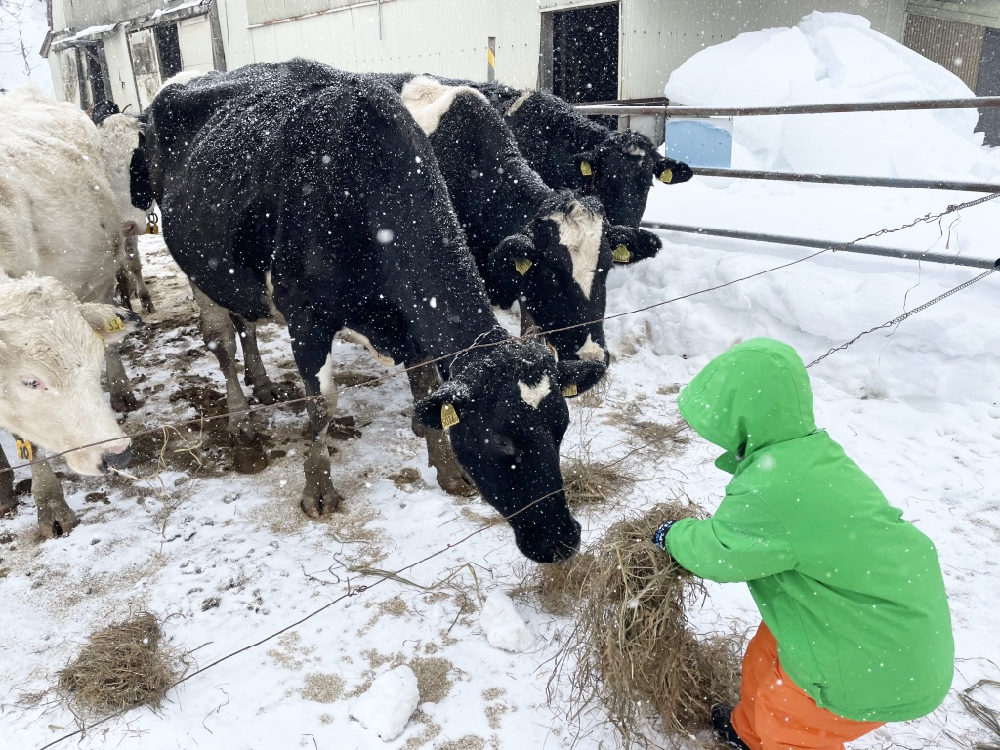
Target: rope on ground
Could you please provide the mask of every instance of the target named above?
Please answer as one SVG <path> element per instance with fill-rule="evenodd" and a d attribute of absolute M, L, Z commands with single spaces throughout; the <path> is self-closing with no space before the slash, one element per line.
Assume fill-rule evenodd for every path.
<path fill-rule="evenodd" d="M 861 338 L 866 335 L 879 330 L 891 327 L 928 308 L 987 277 L 999 269 L 992 268 L 958 286 L 951 289 L 922 305 L 898 316 L 889 321 L 860 333 L 852 339 L 841 345 L 830 350 L 809 363 L 806 367 L 809 368 L 836 352 L 845 350 Z"/>
<path fill-rule="evenodd" d="M 977 743 L 972 746 L 974 750 L 1000 750 L 1000 713 L 972 697 L 971 693 L 985 686 L 1000 687 L 1000 681 L 986 679 L 982 679 L 960 693 L 958 697 L 968 712 L 973 716 L 994 735 L 995 739 L 990 741 Z"/>
<path fill-rule="evenodd" d="M 838 252 L 862 241 L 908 229 L 923 223 L 931 223 L 957 211 L 975 206 L 1000 197 L 1000 192 L 958 204 L 951 204 L 938 213 L 928 213 L 905 224 L 894 228 L 884 228 L 852 240 L 817 251 L 801 258 L 737 278 L 724 283 L 632 310 L 568 326 L 535 333 L 522 339 L 563 332 L 641 313 L 724 288 L 808 261 L 827 252 Z M 156 433 L 166 429 L 177 430 L 182 427 L 236 416 L 249 415 L 280 407 L 291 406 L 323 398 L 322 393 L 272 404 L 263 404 L 236 411 L 229 411 L 213 416 L 199 416 L 189 420 L 165 423 L 133 434 L 128 437 L 134 438 Z M 500 344 L 476 344 L 414 365 L 390 372 L 344 388 L 343 392 L 356 388 L 373 386 L 400 374 L 456 357 L 474 350 L 493 347 Z M 111 438 L 86 444 L 2 469 L 0 475 L 64 456 L 69 453 L 112 442 L 119 438 Z M 821 359 L 849 345 L 853 342 L 826 353 Z M 982 276 L 970 282 L 975 284 Z"/>

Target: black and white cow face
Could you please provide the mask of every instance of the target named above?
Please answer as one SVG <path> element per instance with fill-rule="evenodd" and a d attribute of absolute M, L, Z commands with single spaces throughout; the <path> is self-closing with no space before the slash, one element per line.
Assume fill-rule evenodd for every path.
<path fill-rule="evenodd" d="M 577 198 L 566 190 L 545 203 L 525 232 L 508 238 L 491 253 L 489 264 L 490 283 L 494 302 L 508 308 L 517 300 L 543 330 L 561 360 L 597 360 L 608 363 L 602 320 L 606 301 L 606 278 L 612 264 L 612 253 L 605 231 L 605 220 L 600 202 L 592 197 Z"/>
<path fill-rule="evenodd" d="M 685 182 L 694 174 L 686 164 L 661 156 L 647 137 L 630 131 L 610 133 L 596 149 L 578 154 L 576 158 L 576 169 L 581 189 L 594 192 L 601 200 L 611 224 L 637 227 L 642 219 L 649 191 L 655 178 L 670 185 Z"/>
<path fill-rule="evenodd" d="M 557 362 L 544 346 L 537 343 L 508 339 L 496 346 L 468 353 L 452 368 L 450 381 L 414 406 L 417 419 L 432 429 L 447 429 L 456 458 L 475 482 L 484 499 L 508 520 L 521 553 L 533 561 L 545 564 L 571 558 L 580 544 L 580 527 L 568 510 L 560 472 L 559 447 L 570 420 L 562 390 L 591 385 L 602 377 L 606 366 L 600 361 Z"/>
<path fill-rule="evenodd" d="M 150 171 L 145 149 L 145 135 L 140 132 L 138 148 L 133 152 L 129 166 L 130 184 L 130 193 L 132 205 L 144 211 L 149 211 L 154 200 L 150 178 Z"/>

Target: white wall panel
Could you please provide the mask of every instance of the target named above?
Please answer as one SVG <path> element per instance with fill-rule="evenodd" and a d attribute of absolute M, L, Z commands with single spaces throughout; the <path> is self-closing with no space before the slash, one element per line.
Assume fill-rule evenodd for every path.
<path fill-rule="evenodd" d="M 132 105 L 129 113 L 136 114 L 141 108 L 138 93 L 132 67 L 132 63 L 126 31 L 119 25 L 112 31 L 103 35 L 107 73 L 111 89 L 108 93 L 110 97 L 120 108 L 124 109 L 126 105 Z"/>
<path fill-rule="evenodd" d="M 181 55 L 182 69 L 186 71 L 208 72 L 214 69 L 212 45 L 211 26 L 207 16 L 179 22 L 178 27 L 178 37 Z"/>

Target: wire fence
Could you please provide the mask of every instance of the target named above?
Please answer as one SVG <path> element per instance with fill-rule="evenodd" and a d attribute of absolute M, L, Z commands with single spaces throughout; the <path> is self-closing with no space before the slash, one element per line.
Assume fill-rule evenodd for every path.
<path fill-rule="evenodd" d="M 849 250 L 852 246 L 867 240 L 909 229 L 921 224 L 935 222 L 948 215 L 999 198 L 1000 192 L 950 206 L 937 213 L 928 213 L 900 226 L 880 229 L 852 240 L 825 248 L 796 260 L 790 261 L 719 284 L 638 308 L 563 327 L 533 332 L 520 338 L 533 340 L 549 334 L 564 332 L 642 313 L 715 291 L 809 261 L 823 254 Z M 166 423 L 134 433 L 128 437 L 134 438 L 204 424 L 213 421 L 263 412 L 326 398 L 321 394 L 266 404 L 255 405 L 243 410 L 226 411 L 212 416 L 203 415 L 187 420 Z M 473 345 L 417 364 L 390 371 L 342 389 L 340 393 L 359 388 L 373 386 L 402 374 L 449 360 L 475 350 L 495 347 L 504 342 Z M 810 363 L 810 367 L 835 352 L 845 349 L 866 334 L 895 324 L 980 281 L 999 269 L 994 267 L 910 312 L 863 332 L 845 344 L 834 348 Z M 73 447 L 69 449 L 0 469 L 0 475 L 37 464 L 72 453 L 116 441 L 121 438 L 110 438 Z"/>
<path fill-rule="evenodd" d="M 399 580 L 401 575 L 458 547 L 501 522 L 506 522 L 560 491 L 556 490 L 533 500 L 517 512 L 497 519 L 415 561 L 392 571 L 383 571 L 369 583 L 355 586 L 349 578 L 344 593 L 301 618 L 262 639 L 230 652 L 183 676 L 167 689 L 171 690 L 227 661 L 273 640 L 334 606 L 361 595 L 390 580 Z M 919 224 L 936 221 L 949 214 L 996 198 L 999 194 L 960 204 L 951 205 L 939 213 L 929 213 L 899 227 L 881 229 L 851 241 L 817 251 L 807 256 L 722 283 L 646 306 L 573 326 L 532 334 L 528 338 L 637 314 L 714 291 L 808 261 L 826 253 L 842 250 L 867 239 L 901 231 Z M 899 323 L 996 272 L 994 267 L 918 307 L 881 325 L 863 332 L 844 344 L 834 348 L 809 363 L 811 367 L 836 352 L 846 349 L 866 334 Z M 213 420 L 289 406 L 325 396 L 299 398 L 270 405 L 260 405 L 244 410 L 165 424 L 136 433 L 133 437 L 200 424 Z M 418 368 L 432 365 L 477 349 L 493 347 L 499 344 L 476 344 L 434 359 L 371 378 L 361 383 L 345 387 L 343 391 L 373 385 Z M 111 713 L 101 719 L 67 733 L 42 746 L 39 750 L 47 750 L 134 710 L 130 708 Z M 4 471 L 12 471 L 72 452 L 68 450 L 48 457 L 19 464 Z M 100 441 L 72 449 L 79 450 L 99 445 L 107 441 Z"/>

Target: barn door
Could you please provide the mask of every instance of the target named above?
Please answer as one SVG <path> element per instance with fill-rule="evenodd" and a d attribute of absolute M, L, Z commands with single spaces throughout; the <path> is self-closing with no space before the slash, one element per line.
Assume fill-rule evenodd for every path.
<path fill-rule="evenodd" d="M 161 80 L 155 45 L 155 41 L 152 29 L 143 29 L 129 35 L 129 43 L 140 106 L 144 108 L 148 106 L 158 91 L 161 85 Z"/>
<path fill-rule="evenodd" d="M 986 28 L 975 92 L 977 96 L 1000 96 L 1000 29 Z M 985 132 L 985 144 L 991 146 L 1000 146 L 1000 109 L 994 108 L 982 108 L 980 112 L 980 118 L 977 130 Z"/>

